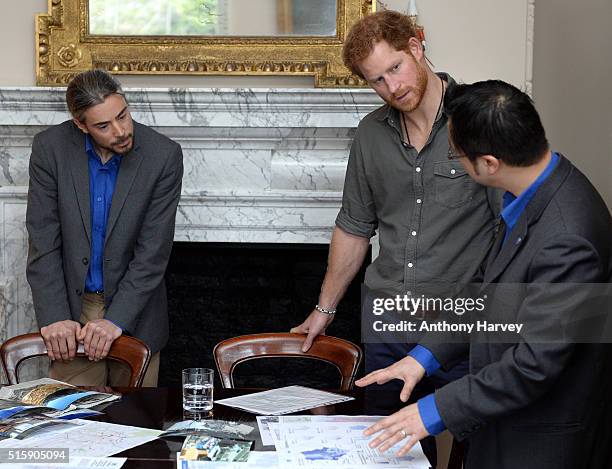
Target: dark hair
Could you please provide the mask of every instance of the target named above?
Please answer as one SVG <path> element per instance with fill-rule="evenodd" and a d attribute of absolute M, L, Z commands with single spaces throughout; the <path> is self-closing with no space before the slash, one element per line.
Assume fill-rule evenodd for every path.
<path fill-rule="evenodd" d="M 366 16 L 353 25 L 347 36 L 343 48 L 342 55 L 345 66 L 351 70 L 353 74 L 364 78 L 359 68 L 359 63 L 370 55 L 375 45 L 383 40 L 400 52 L 408 49 L 408 42 L 410 38 L 417 37 L 417 30 L 409 16 L 394 11 L 384 10 Z"/>
<path fill-rule="evenodd" d="M 490 80 L 467 85 L 457 85 L 448 90 L 444 102 L 446 112 L 450 119 L 449 134 L 456 150 L 465 154 L 472 162 L 479 156 L 489 154 L 494 156 L 510 166 L 529 166 L 537 163 L 549 148 L 544 129 L 539 116 L 530 97 L 516 87 L 499 80 Z"/>
<path fill-rule="evenodd" d="M 100 69 L 96 69 L 80 73 L 73 78 L 68 85 L 66 93 L 66 100 L 69 110 L 73 117 L 80 121 L 84 120 L 83 114 L 86 110 L 95 105 L 103 103 L 107 97 L 113 94 L 119 94 L 124 96 L 120 83 L 107 71 Z"/>

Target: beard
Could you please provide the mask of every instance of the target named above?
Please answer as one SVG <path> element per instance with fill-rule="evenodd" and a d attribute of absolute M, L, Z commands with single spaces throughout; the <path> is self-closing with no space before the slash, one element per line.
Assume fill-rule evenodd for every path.
<path fill-rule="evenodd" d="M 414 62 L 416 65 L 416 83 L 414 87 L 407 87 L 395 94 L 398 96 L 402 96 L 408 92 L 411 94 L 410 99 L 403 102 L 398 102 L 393 95 L 387 103 L 400 111 L 409 113 L 418 108 L 422 101 L 428 82 L 428 77 L 426 69 L 413 58 Z"/>
<path fill-rule="evenodd" d="M 131 133 L 122 139 L 112 142 L 110 146 L 102 146 L 104 149 L 116 154 L 123 155 L 127 154 L 128 152 L 132 150 L 133 146 L 133 134 Z M 128 141 L 130 143 L 124 147 L 121 146 L 127 143 Z"/>

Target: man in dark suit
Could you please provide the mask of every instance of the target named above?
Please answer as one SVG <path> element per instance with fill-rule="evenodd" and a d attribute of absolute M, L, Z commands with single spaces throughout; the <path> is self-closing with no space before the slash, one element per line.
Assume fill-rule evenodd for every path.
<path fill-rule="evenodd" d="M 405 402 L 417 381 L 441 367 L 445 370 L 468 352 L 471 373 L 368 428 L 366 435 L 376 435 L 370 445 L 385 450 L 400 442 L 402 455 L 423 437 L 449 429 L 456 439 L 468 441 L 465 468 L 543 468 L 568 469 L 609 467 L 611 371 L 610 338 L 600 336 L 610 318 L 609 301 L 593 305 L 593 299 L 599 295 L 605 299 L 612 275 L 612 221 L 606 205 L 586 177 L 563 156 L 550 151 L 540 119 L 529 97 L 514 87 L 498 80 L 458 86 L 445 99 L 451 144 L 449 159 L 459 159 L 475 182 L 506 190 L 498 235 L 482 270 L 478 295 L 488 299 L 484 319 L 490 323 L 521 324 L 525 328 L 514 338 L 476 331 L 437 335 L 430 331 L 409 356 L 389 367 L 373 372 L 356 383 L 361 386 L 397 378 L 404 381 L 401 397 Z"/>
<path fill-rule="evenodd" d="M 183 169 L 181 148 L 178 144 L 147 127 L 133 121 L 120 85 L 108 72 L 94 70 L 78 74 L 67 87 L 66 100 L 73 119 L 52 127 L 35 136 L 32 149 L 26 223 L 29 235 L 27 273 L 38 323 L 52 362 L 49 376 L 76 384 L 97 385 L 121 383 L 127 370 L 115 368 L 103 360 L 114 340 L 122 334 L 131 334 L 148 344 L 153 354 L 143 385 L 156 385 L 159 363 L 159 352 L 168 340 L 168 318 L 164 274 L 172 247 L 176 211 L 180 195 Z M 74 358 L 78 342 L 83 342 L 87 358 Z"/>

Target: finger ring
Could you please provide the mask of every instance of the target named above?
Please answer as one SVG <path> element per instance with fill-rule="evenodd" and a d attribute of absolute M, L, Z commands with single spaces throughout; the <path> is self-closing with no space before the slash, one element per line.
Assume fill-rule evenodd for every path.
<path fill-rule="evenodd" d="M 407 436 L 407 432 L 403 429 L 401 429 L 399 433 L 402 435 L 402 438 L 406 438 Z"/>

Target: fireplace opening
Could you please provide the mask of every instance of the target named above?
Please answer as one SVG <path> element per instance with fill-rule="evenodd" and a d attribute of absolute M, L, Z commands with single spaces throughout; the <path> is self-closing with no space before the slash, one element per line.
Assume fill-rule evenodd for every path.
<path fill-rule="evenodd" d="M 180 370 L 189 367 L 215 368 L 212 352 L 215 344 L 224 339 L 245 334 L 268 332 L 286 332 L 303 321 L 316 303 L 327 265 L 328 245 L 313 244 L 205 243 L 175 242 L 166 275 L 169 302 L 170 338 L 167 346 L 161 352 L 159 386 L 180 386 Z M 331 365 L 307 359 L 271 359 L 249 361 L 238 366 L 235 374 L 237 387 L 275 387 L 290 384 L 299 384 L 319 388 L 336 388 L 339 382 L 338 374 Z M 360 326 L 360 288 L 371 254 L 367 254 L 367 260 L 349 288 L 327 333 L 361 345 Z M 216 386 L 221 384 L 216 375 Z"/>

